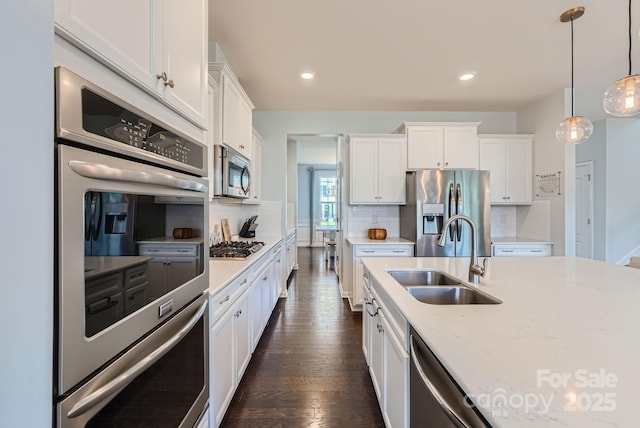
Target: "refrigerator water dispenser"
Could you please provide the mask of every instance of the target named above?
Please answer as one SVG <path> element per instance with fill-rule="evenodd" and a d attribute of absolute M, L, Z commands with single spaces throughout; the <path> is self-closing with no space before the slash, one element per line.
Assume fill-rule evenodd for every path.
<path fill-rule="evenodd" d="M 444 210 L 444 204 L 423 204 L 422 208 L 423 216 L 423 234 L 432 234 L 439 235 L 441 232 L 443 224 Z"/>

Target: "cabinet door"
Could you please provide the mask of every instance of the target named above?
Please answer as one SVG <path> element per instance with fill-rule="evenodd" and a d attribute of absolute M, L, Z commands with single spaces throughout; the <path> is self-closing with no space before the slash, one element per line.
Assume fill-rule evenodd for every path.
<path fill-rule="evenodd" d="M 96 2 L 73 0 L 56 0 L 54 9 L 56 32 L 99 60 L 148 88 L 155 88 L 157 81 L 156 75 L 162 59 L 156 57 L 157 48 L 156 43 L 161 38 L 155 23 L 158 2 L 151 0 L 143 0 L 132 2 L 128 0 L 116 0 L 105 2 Z"/>
<path fill-rule="evenodd" d="M 364 275 L 363 264 L 360 257 L 355 257 L 354 260 L 354 267 L 353 290 L 353 298 L 352 305 L 363 305 L 363 273 Z"/>
<path fill-rule="evenodd" d="M 442 168 L 442 161 L 444 157 L 443 147 L 444 137 L 444 132 L 443 127 L 422 127 L 418 128 L 407 128 L 407 169 L 438 169 Z"/>
<path fill-rule="evenodd" d="M 373 304 L 371 305 L 372 313 L 376 313 L 371 322 L 370 360 L 369 370 L 376 395 L 382 409 L 384 401 L 383 393 L 384 369 L 384 331 L 381 319 L 383 315 L 374 298 Z"/>
<path fill-rule="evenodd" d="M 493 139 L 483 139 L 480 144 L 481 148 L 480 157 L 480 170 L 490 170 L 490 182 L 491 204 L 503 204 L 507 202 L 505 193 L 506 183 L 506 157 L 505 142 Z"/>
<path fill-rule="evenodd" d="M 269 279 L 268 271 L 264 271 L 260 279 L 260 284 L 262 299 L 262 308 L 263 324 L 266 325 L 271 314 L 273 308 L 271 304 L 271 287 Z"/>
<path fill-rule="evenodd" d="M 163 14 L 162 27 L 164 36 L 163 61 L 163 69 L 158 72 L 166 71 L 169 80 L 173 81 L 173 87 L 167 86 L 162 80 L 157 83 L 162 86 L 166 99 L 176 108 L 200 124 L 205 124 L 207 72 L 206 68 L 207 58 L 207 2 L 203 0 L 182 0 L 180 1 L 165 1 Z M 128 5 L 138 2 L 129 2 Z"/>
<path fill-rule="evenodd" d="M 163 258 L 156 258 L 149 261 L 148 266 L 148 273 L 149 283 L 147 291 L 148 300 L 151 301 L 161 297 L 168 291 L 167 286 L 167 261 Z"/>
<path fill-rule="evenodd" d="M 249 312 L 251 327 L 251 352 L 254 351 L 261 336 L 265 322 L 265 318 L 262 299 L 262 277 L 265 275 L 259 275 L 251 285 L 249 299 Z"/>
<path fill-rule="evenodd" d="M 238 139 L 239 139 L 239 106 L 241 94 L 235 84 L 228 76 L 223 76 L 222 94 L 223 100 L 222 123 L 222 142 L 228 146 L 239 152 L 240 151 Z"/>
<path fill-rule="evenodd" d="M 234 352 L 233 350 L 235 341 L 234 338 L 233 326 L 235 318 L 235 310 L 230 310 L 212 326 L 210 333 L 210 370 L 211 374 L 210 385 L 212 397 L 211 403 L 212 409 L 212 418 L 214 422 L 214 426 L 219 426 L 224 416 L 226 410 L 233 396 L 235 389 Z"/>
<path fill-rule="evenodd" d="M 384 395 L 383 416 L 386 426 L 390 428 L 403 428 L 408 426 L 408 406 L 409 368 L 409 356 L 402 344 L 388 324 L 386 318 L 382 314 L 381 319 L 382 327 L 384 331 L 383 335 L 384 365 L 384 379 L 383 384 L 384 386 L 383 397 Z"/>
<path fill-rule="evenodd" d="M 378 144 L 378 203 L 401 204 L 405 204 L 406 200 L 406 179 L 407 161 L 406 140 L 403 138 L 380 138 Z"/>
<path fill-rule="evenodd" d="M 168 259 L 168 289 L 171 290 L 176 288 L 195 277 L 197 273 L 197 258 L 191 258 L 185 257 L 181 258 L 172 258 Z"/>
<path fill-rule="evenodd" d="M 477 136 L 477 126 L 449 126 L 444 128 L 444 169 L 478 169 L 479 161 L 479 146 Z"/>
<path fill-rule="evenodd" d="M 239 382 L 251 358 L 251 325 L 249 317 L 249 295 L 246 291 L 235 308 L 234 317 L 235 355 L 236 384 Z"/>
<path fill-rule="evenodd" d="M 531 140 L 526 140 L 522 141 L 511 141 L 506 144 L 506 192 L 507 202 L 513 204 L 530 204 L 532 200 L 532 145 Z"/>
<path fill-rule="evenodd" d="M 241 154 L 251 160 L 252 154 L 252 108 L 243 97 L 240 97 L 238 105 L 238 147 Z"/>
<path fill-rule="evenodd" d="M 250 194 L 250 199 L 243 202 L 254 203 L 260 203 L 261 199 L 261 170 L 262 148 L 262 141 L 255 135 L 253 135 L 251 144 L 252 148 L 251 165 L 251 182 L 249 194 Z"/>
<path fill-rule="evenodd" d="M 378 152 L 377 148 L 378 142 L 378 138 L 351 138 L 350 143 L 350 203 L 354 204 L 371 203 L 378 203 Z"/>
<path fill-rule="evenodd" d="M 370 347 L 372 330 L 371 327 L 373 318 L 372 305 L 372 297 L 369 289 L 365 287 L 363 290 L 363 300 L 362 323 L 362 345 L 363 353 L 368 367 L 370 364 Z"/>

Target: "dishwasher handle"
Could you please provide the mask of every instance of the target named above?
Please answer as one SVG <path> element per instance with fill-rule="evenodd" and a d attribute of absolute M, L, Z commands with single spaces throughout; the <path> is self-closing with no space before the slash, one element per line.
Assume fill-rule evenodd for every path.
<path fill-rule="evenodd" d="M 469 406 L 470 402 L 464 393 L 441 365 L 437 359 L 420 339 L 419 340 L 412 333 L 410 336 L 410 350 L 412 363 L 420 377 L 422 382 L 431 394 L 453 425 L 459 428 L 477 428 L 490 426 L 475 409 L 475 406 Z M 436 381 L 440 380 L 443 387 L 441 392 L 434 384 L 425 371 L 425 367 L 429 367 L 429 373 Z M 463 403 L 463 404 L 453 405 L 452 402 Z"/>

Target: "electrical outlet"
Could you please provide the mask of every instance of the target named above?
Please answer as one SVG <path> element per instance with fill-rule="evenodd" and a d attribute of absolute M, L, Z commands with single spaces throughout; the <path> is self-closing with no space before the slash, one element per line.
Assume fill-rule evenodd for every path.
<path fill-rule="evenodd" d="M 379 215 L 375 214 L 373 215 L 372 216 L 372 224 L 377 224 L 378 222 L 378 216 Z"/>
<path fill-rule="evenodd" d="M 506 215 L 501 215 L 501 224 L 507 224 L 509 223 L 508 218 L 508 216 Z"/>

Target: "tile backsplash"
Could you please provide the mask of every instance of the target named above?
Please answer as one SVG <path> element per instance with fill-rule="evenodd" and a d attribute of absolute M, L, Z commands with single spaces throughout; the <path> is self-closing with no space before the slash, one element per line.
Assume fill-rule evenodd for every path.
<path fill-rule="evenodd" d="M 550 200 L 534 200 L 531 205 L 513 206 L 491 206 L 491 237 L 519 237 L 549 241 L 551 228 Z"/>
<path fill-rule="evenodd" d="M 367 237 L 368 228 L 385 228 L 389 237 L 399 237 L 399 206 L 371 205 L 350 205 L 348 208 L 348 237 Z"/>
<path fill-rule="evenodd" d="M 214 233 L 214 225 L 220 225 L 223 218 L 228 219 L 232 235 L 237 235 L 246 219 L 254 215 L 258 215 L 257 222 L 259 226 L 256 230 L 256 237 L 265 236 L 281 236 L 281 201 L 268 201 L 264 200 L 258 205 L 243 204 L 233 200 L 219 199 L 214 199 L 209 206 L 209 232 Z"/>

